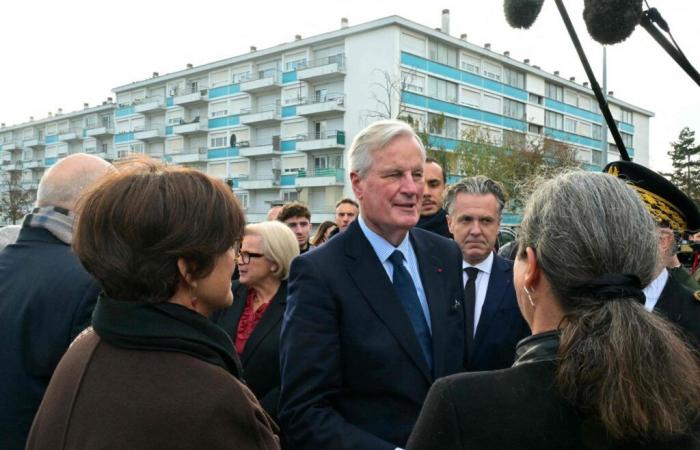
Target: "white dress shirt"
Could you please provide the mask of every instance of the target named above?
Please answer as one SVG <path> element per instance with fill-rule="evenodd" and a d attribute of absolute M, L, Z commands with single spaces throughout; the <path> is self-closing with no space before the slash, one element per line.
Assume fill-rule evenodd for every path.
<path fill-rule="evenodd" d="M 647 286 L 643 290 L 646 298 L 644 306 L 646 310 L 651 312 L 654 308 L 657 303 L 662 292 L 665 286 L 669 276 L 668 270 L 664 268 L 662 272 Z"/>
<path fill-rule="evenodd" d="M 475 289 L 476 295 L 475 302 L 474 319 L 473 330 L 475 335 L 482 310 L 484 304 L 491 272 L 494 258 L 494 253 L 490 252 L 488 257 L 480 263 L 472 265 L 463 260 L 463 287 L 465 287 L 469 277 L 464 269 L 471 267 L 479 268 L 475 284 Z"/>

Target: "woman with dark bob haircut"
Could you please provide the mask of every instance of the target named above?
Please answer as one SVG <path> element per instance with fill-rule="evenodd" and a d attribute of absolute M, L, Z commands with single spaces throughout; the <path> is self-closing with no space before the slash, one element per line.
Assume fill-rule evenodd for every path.
<path fill-rule="evenodd" d="M 514 285 L 521 312 L 534 334 L 518 343 L 514 367 L 497 371 L 460 374 L 438 380 L 431 388 L 407 446 L 408 450 L 495 449 L 698 449 L 697 421 L 700 408 L 700 368 L 695 353 L 665 318 L 645 310 L 643 287 L 654 278 L 658 248 L 654 222 L 636 193 L 615 177 L 602 173 L 570 172 L 543 183 L 527 203 L 518 239 L 519 249 L 514 268 Z"/>
<path fill-rule="evenodd" d="M 241 208 L 228 186 L 195 170 L 161 166 L 149 159 L 136 161 L 103 181 L 82 200 L 73 248 L 84 266 L 105 288 L 95 307 L 91 326 L 76 338 L 55 371 L 30 432 L 27 449 L 238 449 L 274 450 L 279 448 L 276 427 L 251 393 L 239 380 L 240 367 L 227 334 L 207 319 L 208 314 L 232 304 L 231 277 L 235 267 L 236 249 L 246 223 Z"/>

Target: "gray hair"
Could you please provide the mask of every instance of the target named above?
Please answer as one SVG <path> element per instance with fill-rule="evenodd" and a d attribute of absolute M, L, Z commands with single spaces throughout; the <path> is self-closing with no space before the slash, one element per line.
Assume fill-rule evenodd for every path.
<path fill-rule="evenodd" d="M 491 194 L 496 198 L 498 205 L 498 211 L 499 217 L 501 216 L 507 197 L 501 184 L 494 180 L 482 175 L 467 177 L 462 179 L 458 182 L 450 187 L 446 196 L 444 204 L 444 208 L 449 216 L 452 212 L 455 200 L 458 194 L 467 194 L 486 195 Z"/>
<path fill-rule="evenodd" d="M 45 172 L 38 185 L 36 205 L 40 207 L 47 206 L 59 206 L 73 211 L 77 203 L 84 194 L 102 177 L 114 169 L 109 163 L 93 155 L 83 154 L 73 154 L 59 161 Z"/>
<path fill-rule="evenodd" d="M 284 280 L 288 278 L 290 268 L 292 260 L 300 254 L 299 245 L 294 234 L 288 226 L 278 221 L 266 221 L 255 224 L 250 224 L 246 226 L 244 236 L 249 235 L 258 236 L 262 238 L 264 256 L 278 267 L 271 273 L 281 280 Z"/>
<path fill-rule="evenodd" d="M 350 170 L 357 173 L 361 178 L 364 177 L 371 166 L 373 161 L 373 153 L 386 147 L 391 141 L 400 136 L 411 136 L 416 140 L 420 148 L 422 158 L 424 163 L 426 156 L 426 151 L 424 145 L 410 125 L 405 122 L 398 120 L 381 120 L 371 124 L 356 135 L 351 145 L 349 152 L 349 156 Z"/>

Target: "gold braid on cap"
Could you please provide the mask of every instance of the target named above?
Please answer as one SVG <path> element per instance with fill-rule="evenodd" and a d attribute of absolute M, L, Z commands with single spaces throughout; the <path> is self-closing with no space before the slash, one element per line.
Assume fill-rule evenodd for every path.
<path fill-rule="evenodd" d="M 647 209 L 657 222 L 668 223 L 673 230 L 680 232 L 687 230 L 687 223 L 684 216 L 678 208 L 670 202 L 654 193 L 629 182 L 628 183 L 639 195 L 643 201 Z M 608 173 L 615 177 L 619 177 L 619 169 L 614 166 L 609 168 Z"/>

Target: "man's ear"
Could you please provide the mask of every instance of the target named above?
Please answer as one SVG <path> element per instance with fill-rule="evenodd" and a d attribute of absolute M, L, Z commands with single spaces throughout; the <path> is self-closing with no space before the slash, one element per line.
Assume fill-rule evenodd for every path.
<path fill-rule="evenodd" d="M 360 183 L 361 179 L 358 173 L 354 171 L 353 171 L 351 172 L 350 173 L 350 179 L 352 187 L 353 192 L 358 200 L 361 200 L 363 191 L 362 187 Z"/>
<path fill-rule="evenodd" d="M 450 233 L 454 235 L 453 226 L 453 224 L 452 217 L 449 215 L 446 216 L 447 220 L 448 228 L 450 232 Z"/>

